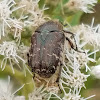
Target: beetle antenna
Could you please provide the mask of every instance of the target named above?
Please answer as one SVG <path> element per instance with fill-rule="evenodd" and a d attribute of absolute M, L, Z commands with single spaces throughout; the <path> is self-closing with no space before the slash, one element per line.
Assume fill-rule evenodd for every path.
<path fill-rule="evenodd" d="M 65 27 L 69 25 L 66 23 L 64 25 L 62 21 L 59 22 Z"/>

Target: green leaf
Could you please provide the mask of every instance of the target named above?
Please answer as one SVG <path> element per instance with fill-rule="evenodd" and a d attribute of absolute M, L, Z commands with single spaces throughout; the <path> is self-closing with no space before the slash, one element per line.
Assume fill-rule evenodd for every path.
<path fill-rule="evenodd" d="M 67 18 L 67 21 L 71 24 L 69 25 L 75 26 L 73 25 L 78 25 L 80 23 L 80 19 L 83 13 L 84 12 L 77 12 L 76 14 Z"/>

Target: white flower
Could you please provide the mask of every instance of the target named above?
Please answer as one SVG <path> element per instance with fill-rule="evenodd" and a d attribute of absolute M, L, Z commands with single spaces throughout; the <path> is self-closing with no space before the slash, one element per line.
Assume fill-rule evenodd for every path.
<path fill-rule="evenodd" d="M 25 46 L 24 45 L 23 43 L 22 45 L 20 45 L 17 51 L 18 55 L 20 55 L 21 58 L 24 59 L 23 66 L 24 72 L 26 77 L 26 70 L 33 76 L 32 72 L 28 69 L 26 65 L 27 61 L 27 54 L 29 50 L 29 47 Z"/>
<path fill-rule="evenodd" d="M 60 85 L 63 92 L 64 94 L 63 98 L 61 100 L 87 100 L 95 96 L 95 95 L 93 95 L 86 98 L 85 98 L 81 96 L 80 92 L 81 92 L 81 88 L 76 88 L 77 87 L 69 88 L 69 87 L 65 87 L 65 86 L 63 86 L 63 82 L 60 82 Z M 69 93 L 66 92 L 66 90 L 69 90 Z M 65 89 L 67 89 L 65 90 Z"/>
<path fill-rule="evenodd" d="M 39 26 L 40 25 L 46 21 L 46 19 L 51 19 L 48 17 L 44 16 L 44 10 L 48 9 L 49 8 L 45 8 L 45 6 L 41 9 L 39 9 L 39 7 L 38 2 L 41 0 L 31 0 L 26 2 L 28 3 L 26 4 L 27 6 L 25 7 L 28 7 L 27 12 L 32 15 L 28 16 L 27 15 L 28 19 L 25 21 L 25 25 L 29 25 L 30 26 L 31 25 L 35 27 Z M 24 0 L 22 0 L 22 1 L 23 1 Z"/>
<path fill-rule="evenodd" d="M 41 85 L 40 87 L 37 88 L 36 86 L 33 92 L 29 94 L 29 100 L 50 100 L 50 98 L 57 98 L 59 99 L 62 100 L 56 93 L 56 90 L 57 90 L 58 93 L 58 88 L 54 87 L 45 88 L 44 85 Z M 52 97 L 53 94 L 55 97 Z M 54 90 L 54 89 L 56 89 Z M 53 90 L 53 91 L 52 91 Z M 55 91 L 55 92 L 54 91 Z"/>
<path fill-rule="evenodd" d="M 26 63 L 27 61 L 27 54 L 29 51 L 29 47 L 24 45 L 25 44 L 23 44 L 19 46 L 17 52 L 18 50 L 18 54 L 21 55 L 19 56 L 23 58 Z"/>
<path fill-rule="evenodd" d="M 2 0 L 4 1 L 0 1 L 0 25 L 1 29 L 0 30 L 1 30 L 0 35 L 0 40 L 2 35 L 4 36 L 5 34 L 4 30 L 5 26 L 5 24 L 9 26 L 9 23 L 8 25 L 7 21 L 9 18 L 12 12 L 10 9 L 14 4 L 15 6 L 15 1 L 13 0 L 8 1 L 10 0 Z"/>
<path fill-rule="evenodd" d="M 20 43 L 21 37 L 21 32 L 23 31 L 24 25 L 24 24 L 21 20 L 21 18 L 17 19 L 13 19 L 9 18 L 11 20 L 8 20 L 8 24 L 10 25 L 10 30 L 8 29 L 9 32 L 11 30 L 10 34 L 11 33 L 14 34 L 14 39 L 15 39 L 17 40 L 15 41 Z"/>
<path fill-rule="evenodd" d="M 91 26 L 83 24 L 78 26 L 72 29 L 76 29 L 75 30 L 76 35 L 79 35 L 80 39 L 79 41 L 83 41 L 88 44 L 95 47 L 96 48 L 100 48 L 100 25 L 98 25 L 94 27 L 93 28 L 94 18 L 91 25 Z"/>
<path fill-rule="evenodd" d="M 0 2 L 0 38 L 1 40 L 1 36 L 5 36 L 5 29 L 8 25 L 9 28 L 11 28 L 10 23 L 9 25 L 8 20 L 11 24 L 12 21 L 11 18 L 11 14 L 18 9 L 24 7 L 24 4 L 23 6 L 11 9 L 13 6 L 14 8 L 15 3 L 16 4 L 14 0 L 3 0 L 1 1 Z"/>
<path fill-rule="evenodd" d="M 49 86 L 46 88 L 47 92 L 48 92 L 52 94 L 57 94 L 59 91 L 59 87 L 55 86 Z"/>
<path fill-rule="evenodd" d="M 88 68 L 88 63 L 89 61 L 94 62 L 96 62 L 95 57 L 93 58 L 88 57 L 94 54 L 100 50 L 96 50 L 92 52 L 89 53 L 88 54 L 89 50 L 85 50 L 85 53 L 83 53 L 75 52 L 74 56 L 77 60 L 77 63 L 81 64 L 80 65 L 80 67 L 84 67 L 85 65 L 86 69 L 86 73 L 88 70 L 91 71 L 89 67 Z"/>
<path fill-rule="evenodd" d="M 42 85 L 38 88 L 35 87 L 35 88 L 33 92 L 29 94 L 29 100 L 46 100 L 46 97 L 44 97 L 48 95 L 47 94 L 45 91 L 45 88 L 42 88 L 45 86 Z"/>
<path fill-rule="evenodd" d="M 98 66 L 94 66 L 91 68 L 91 72 L 89 72 L 97 78 L 100 79 L 100 65 L 96 65 Z"/>
<path fill-rule="evenodd" d="M 86 98 L 82 97 L 81 98 L 80 91 L 81 90 L 77 90 L 71 91 L 71 88 L 69 92 L 70 93 L 65 93 L 64 98 L 63 96 L 62 100 L 87 100 L 95 96 L 95 95 L 90 96 Z M 64 92 L 65 92 L 65 91 L 64 90 Z"/>
<path fill-rule="evenodd" d="M 71 72 L 67 67 L 69 66 L 67 66 L 62 69 L 62 73 L 61 78 L 63 79 L 59 80 L 64 84 L 72 88 L 77 88 L 82 89 L 80 88 L 85 87 L 84 82 L 88 80 L 86 79 L 90 76 L 89 75 L 85 75 L 85 74 L 80 72 L 79 67 L 76 63 L 76 67 L 72 69 L 74 71 Z M 66 69 L 65 70 L 65 68 L 66 68 Z"/>
<path fill-rule="evenodd" d="M 9 60 L 11 68 L 12 68 L 13 74 L 14 72 L 13 66 L 12 62 L 15 62 L 18 66 L 19 61 L 17 60 L 20 60 L 25 63 L 25 61 L 17 54 L 18 48 L 18 47 L 14 41 L 8 42 L 5 41 L 5 42 L 2 43 L 4 44 L 0 44 L 0 55 L 3 55 L 4 57 L 1 63 L 1 67 L 3 71 L 4 70 L 7 62 L 7 58 Z"/>
<path fill-rule="evenodd" d="M 19 89 L 12 93 L 12 87 L 11 89 L 12 85 L 10 81 L 10 77 L 8 77 L 8 82 L 1 80 L 0 81 L 0 100 L 17 100 L 14 98 L 17 98 L 17 96 L 15 96 L 15 92 L 16 93 L 21 89 L 22 89 L 24 85 L 19 88 Z M 25 98 L 24 95 L 23 97 Z M 22 97 L 18 97 L 20 98 Z M 24 98 L 23 100 L 25 100 Z M 22 100 L 23 99 L 21 99 L 21 100 Z"/>
<path fill-rule="evenodd" d="M 91 7 L 95 6 L 95 3 L 97 3 L 97 0 L 69 0 L 69 1 L 66 5 L 69 9 L 74 11 L 79 10 L 84 11 L 86 13 L 93 13 L 93 8 Z"/>
<path fill-rule="evenodd" d="M 80 36 L 81 35 L 76 34 L 75 39 L 76 40 L 75 43 L 76 41 L 75 46 L 76 44 L 79 51 L 75 50 L 77 51 L 74 50 L 74 52 L 72 48 L 72 50 L 68 50 L 68 46 L 66 47 L 65 48 L 65 56 L 68 60 L 66 64 L 63 65 L 67 65 L 70 66 L 68 65 L 76 67 L 72 64 L 75 62 L 77 62 L 77 64 L 81 67 L 78 69 L 84 68 L 85 65 L 86 69 L 86 73 L 89 69 L 90 72 L 90 68 L 88 66 L 88 62 L 92 61 L 90 62 L 96 62 L 95 58 L 96 60 L 96 52 L 100 51 L 98 49 L 93 51 L 94 52 L 90 52 L 90 50 L 85 50 L 87 49 L 83 50 L 82 50 L 85 46 L 87 43 L 83 41 L 81 41 Z M 92 55 L 94 55 L 94 57 L 89 57 Z M 64 63 L 66 62 L 65 60 Z"/>
<path fill-rule="evenodd" d="M 26 77 L 26 70 L 32 75 L 33 75 L 31 71 L 28 69 L 26 65 L 27 61 L 27 56 L 26 58 L 27 54 L 27 53 L 29 49 L 29 48 L 23 45 L 18 46 L 14 41 L 6 42 L 6 41 L 2 43 L 4 44 L 0 44 L 0 55 L 4 56 L 3 60 L 2 60 L 1 64 L 2 72 L 5 68 L 8 60 L 12 69 L 13 73 L 16 73 L 14 72 L 13 63 L 17 64 L 17 66 L 21 69 L 23 67 L 25 75 Z M 22 61 L 22 66 L 19 65 L 19 61 Z"/>

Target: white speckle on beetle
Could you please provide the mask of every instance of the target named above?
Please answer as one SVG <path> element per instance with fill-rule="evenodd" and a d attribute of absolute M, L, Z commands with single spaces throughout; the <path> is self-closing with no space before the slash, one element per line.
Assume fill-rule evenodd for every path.
<path fill-rule="evenodd" d="M 37 51 L 40 51 L 40 48 L 37 48 Z"/>
<path fill-rule="evenodd" d="M 55 69 L 55 66 L 52 67 Z"/>
<path fill-rule="evenodd" d="M 46 69 L 42 69 L 41 71 L 46 71 Z"/>
<path fill-rule="evenodd" d="M 53 55 L 47 54 L 48 56 L 52 56 Z"/>
<path fill-rule="evenodd" d="M 56 59 L 60 59 L 59 58 L 56 54 L 53 53 L 52 55 L 56 57 Z"/>
<path fill-rule="evenodd" d="M 29 55 L 33 57 L 36 55 L 36 54 L 32 55 Z"/>
<path fill-rule="evenodd" d="M 42 48 L 45 50 L 47 48 Z"/>
<path fill-rule="evenodd" d="M 36 72 L 40 72 L 40 69 L 36 69 Z"/>

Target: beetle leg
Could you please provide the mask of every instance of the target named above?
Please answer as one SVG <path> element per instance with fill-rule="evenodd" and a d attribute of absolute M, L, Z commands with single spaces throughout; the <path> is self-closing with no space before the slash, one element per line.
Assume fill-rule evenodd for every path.
<path fill-rule="evenodd" d="M 67 37 L 66 36 L 66 41 L 67 39 L 72 49 L 74 49 L 76 51 L 80 52 L 81 53 L 85 53 L 85 52 L 78 50 L 77 44 L 76 43 L 75 34 L 74 34 L 71 32 L 63 30 L 64 33 L 67 33 L 72 35 L 74 39 L 76 47 L 75 49 L 74 47 L 74 46 L 71 40 Z"/>
<path fill-rule="evenodd" d="M 77 44 L 75 49 L 74 46 L 72 42 L 69 38 L 66 37 L 66 41 L 67 39 L 69 43 L 71 47 L 71 48 L 78 52 L 83 53 L 85 53 L 85 51 L 82 51 L 78 50 L 77 46 Z"/>
<path fill-rule="evenodd" d="M 57 79 L 56 82 L 59 83 L 59 80 L 61 76 L 62 66 L 62 64 L 60 64 L 60 66 Z"/>
<path fill-rule="evenodd" d="M 74 46 L 72 42 L 69 38 L 66 37 L 66 41 L 67 39 L 72 49 L 76 50 L 74 51 L 78 51 L 77 45 L 75 49 Z"/>
<path fill-rule="evenodd" d="M 72 36 L 76 35 L 71 32 L 64 30 L 62 31 L 69 34 L 71 34 Z"/>
<path fill-rule="evenodd" d="M 74 48 L 74 46 L 70 39 L 69 40 L 66 36 L 66 41 L 67 39 L 70 44 L 71 48 L 75 50 L 76 51 L 78 51 L 78 49 L 75 38 L 75 35 L 71 32 L 63 30 L 64 33 L 67 33 L 72 35 L 74 39 L 76 46 L 76 48 Z"/>
<path fill-rule="evenodd" d="M 57 80 L 56 81 L 60 90 L 61 94 L 62 93 L 59 83 L 59 82 L 61 75 L 62 68 L 62 64 L 60 64 L 58 74 Z"/>
<path fill-rule="evenodd" d="M 35 73 L 33 69 L 32 68 L 33 76 L 33 80 L 35 77 Z"/>

